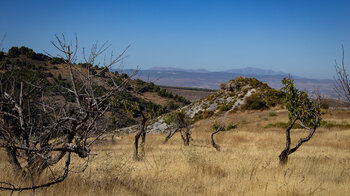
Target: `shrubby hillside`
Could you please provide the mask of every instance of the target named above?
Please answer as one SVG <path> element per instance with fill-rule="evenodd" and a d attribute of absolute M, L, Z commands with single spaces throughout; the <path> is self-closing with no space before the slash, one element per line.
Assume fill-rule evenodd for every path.
<path fill-rule="evenodd" d="M 99 79 L 95 82 L 96 88 L 96 97 L 111 87 L 100 81 L 105 81 L 112 86 L 113 82 L 120 83 L 126 80 L 129 81 L 124 85 L 125 90 L 113 96 L 113 103 L 105 118 L 109 120 L 109 129 L 112 130 L 137 124 L 140 118 L 139 114 L 130 114 L 119 100 L 127 100 L 132 104 L 136 104 L 141 106 L 151 108 L 154 115 L 161 115 L 177 109 L 186 105 L 190 104 L 190 101 L 181 96 L 172 93 L 158 86 L 151 82 L 145 82 L 139 79 L 135 79 L 124 73 L 111 72 L 107 69 L 98 67 L 97 65 L 90 65 L 86 63 L 80 63 L 75 65 L 75 72 L 86 71 L 82 68 L 90 67 L 90 72 Z M 6 89 L 10 86 L 9 82 L 14 78 L 18 81 L 23 80 L 31 83 L 36 82 L 44 83 L 46 90 L 54 93 L 57 86 L 70 87 L 69 77 L 69 73 L 63 64 L 64 60 L 57 57 L 52 58 L 44 54 L 34 52 L 32 49 L 23 46 L 21 47 L 12 47 L 7 52 L 0 52 L 0 77 L 2 88 Z M 111 81 L 111 76 L 115 80 Z"/>
<path fill-rule="evenodd" d="M 212 93 L 208 96 L 183 107 L 178 109 L 177 112 L 184 112 L 186 115 L 193 123 L 199 120 L 209 118 L 216 114 L 229 112 L 233 113 L 239 110 L 265 110 L 283 103 L 284 93 L 271 87 L 255 78 L 238 77 L 220 85 L 220 90 Z M 172 127 L 167 124 L 165 120 L 169 114 L 164 114 L 156 119 L 148 126 L 148 130 L 150 133 L 167 132 L 171 131 Z M 122 131 L 129 132 L 133 132 L 137 130 L 136 126 L 124 128 Z"/>

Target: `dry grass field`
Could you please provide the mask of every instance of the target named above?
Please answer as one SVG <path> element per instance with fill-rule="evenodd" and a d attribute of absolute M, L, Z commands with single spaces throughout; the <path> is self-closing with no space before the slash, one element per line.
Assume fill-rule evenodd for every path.
<path fill-rule="evenodd" d="M 132 160 L 132 151 L 133 135 L 129 135 L 112 140 L 108 138 L 95 146 L 94 150 L 98 155 L 91 160 L 88 169 L 83 173 L 74 173 L 81 168 L 82 160 L 74 159 L 70 174 L 64 182 L 51 187 L 33 192 L 23 192 L 19 195 L 111 195 L 338 195 L 350 195 L 350 128 L 341 125 L 350 124 L 350 112 L 344 111 L 327 111 L 323 118 L 339 126 L 319 128 L 312 139 L 301 147 L 298 151 L 291 155 L 286 165 L 279 165 L 278 156 L 285 145 L 284 128 L 263 128 L 270 124 L 281 122 L 287 122 L 287 112 L 282 109 L 276 108 L 272 111 L 249 111 L 216 115 L 211 118 L 197 122 L 192 130 L 192 140 L 190 146 L 184 147 L 180 135 L 176 135 L 166 144 L 162 144 L 166 134 L 148 135 L 146 141 L 145 156 L 142 161 L 136 162 Z M 210 144 L 211 125 L 216 121 L 225 124 L 239 124 L 235 130 L 215 134 L 216 143 L 221 146 L 221 151 L 216 151 Z M 10 167 L 7 163 L 5 153 L 1 150 L 0 163 L 0 182 L 15 178 Z M 298 129 L 292 129 L 292 142 L 296 142 L 301 136 L 306 135 L 306 131 Z M 0 192 L 0 195 L 8 195 L 10 192 Z"/>

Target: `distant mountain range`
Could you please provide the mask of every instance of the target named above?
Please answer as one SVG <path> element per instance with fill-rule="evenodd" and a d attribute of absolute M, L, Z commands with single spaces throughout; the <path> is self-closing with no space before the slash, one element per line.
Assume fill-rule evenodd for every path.
<path fill-rule="evenodd" d="M 277 75 L 288 75 L 287 73 L 270 70 L 263 69 L 251 67 L 245 67 L 247 68 L 235 69 L 230 69 L 222 72 L 239 74 L 246 75 L 264 75 L 268 76 Z M 209 73 L 211 72 L 205 69 L 188 69 L 169 67 L 153 67 L 147 70 L 148 71 L 171 71 L 169 72 L 175 71 L 184 72 L 203 73 Z"/>
<path fill-rule="evenodd" d="M 277 71 L 248 67 L 240 69 L 232 69 L 225 71 L 221 71 L 215 72 L 204 69 L 184 69 L 169 67 L 153 67 L 146 70 L 140 70 L 135 78 L 139 78 L 145 81 L 151 81 L 158 85 L 170 86 L 202 88 L 213 89 L 219 89 L 219 85 L 239 76 L 250 77 L 254 77 L 266 83 L 272 87 L 278 89 L 282 88 L 281 80 L 290 74 Z M 337 96 L 333 89 L 333 80 L 325 79 L 310 79 L 292 75 L 293 77 L 297 88 L 311 92 L 318 90 L 323 96 L 331 98 L 337 98 Z M 130 74 L 133 70 L 123 70 L 123 72 Z"/>

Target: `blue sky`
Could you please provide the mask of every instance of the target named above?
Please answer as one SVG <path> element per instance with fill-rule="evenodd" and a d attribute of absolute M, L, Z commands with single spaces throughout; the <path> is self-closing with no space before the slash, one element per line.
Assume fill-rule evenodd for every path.
<path fill-rule="evenodd" d="M 133 0 L 115 1 L 44 1 L 34 0 L 30 1 L 2 0 L 0 10 L 0 34 L 7 32 L 7 37 L 2 46 L 6 51 L 12 46 L 28 46 L 38 52 L 45 50 L 55 55 L 55 51 L 50 44 L 56 34 L 63 33 L 71 38 L 77 32 L 81 47 L 88 47 L 96 40 L 102 41 L 110 40 L 116 53 L 131 44 L 128 54 L 128 58 L 124 61 L 125 68 L 134 68 L 138 66 L 144 69 L 157 66 L 198 69 L 203 68 L 213 71 L 219 71 L 236 68 L 242 68 L 247 66 L 282 71 L 296 75 L 312 78 L 332 78 L 334 74 L 334 59 L 341 59 L 341 44 L 345 44 L 346 56 L 350 58 L 350 1 L 305 1 L 294 0 L 266 1 L 191 1 L 137 1 Z"/>

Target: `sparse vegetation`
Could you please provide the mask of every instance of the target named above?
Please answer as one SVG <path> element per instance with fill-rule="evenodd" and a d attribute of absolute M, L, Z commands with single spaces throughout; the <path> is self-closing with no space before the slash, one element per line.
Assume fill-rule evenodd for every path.
<path fill-rule="evenodd" d="M 299 160 L 289 164 L 289 170 L 274 167 L 275 146 L 280 145 L 280 139 L 284 136 L 279 132 L 263 132 L 261 128 L 285 129 L 291 124 L 282 120 L 288 115 L 285 111 L 267 111 L 241 112 L 237 106 L 241 103 L 243 109 L 249 110 L 253 108 L 257 110 L 266 109 L 281 104 L 281 97 L 284 93 L 270 88 L 256 79 L 237 78 L 241 85 L 247 83 L 249 86 L 235 92 L 223 92 L 217 91 L 202 101 L 202 109 L 191 119 L 186 115 L 185 111 L 180 109 L 165 115 L 165 113 L 179 108 L 181 104 L 189 104 L 183 97 L 173 94 L 153 84 L 140 80 L 130 81 L 130 85 L 122 82 L 131 77 L 125 74 L 113 73 L 106 71 L 103 76 L 100 68 L 95 68 L 90 64 L 78 64 L 82 68 L 90 68 L 95 71 L 96 76 L 109 84 L 105 86 L 94 86 L 94 92 L 96 96 L 101 96 L 114 85 L 124 85 L 124 91 L 114 95 L 106 116 L 106 124 L 107 130 L 114 130 L 132 125 L 139 124 L 137 133 L 131 133 L 124 136 L 121 132 L 117 132 L 113 143 L 109 143 L 107 139 L 94 148 L 99 155 L 91 158 L 87 173 L 72 173 L 66 182 L 53 187 L 35 191 L 39 195 L 47 195 L 50 191 L 54 192 L 63 189 L 73 183 L 81 185 L 65 194 L 102 194 L 113 195 L 118 194 L 127 195 L 131 194 L 150 195 L 168 194 L 177 195 L 183 195 L 191 191 L 202 195 L 208 194 L 212 195 L 229 193 L 238 194 L 253 194 L 262 192 L 251 185 L 252 181 L 266 186 L 266 194 L 273 195 L 283 190 L 288 194 L 301 193 L 310 193 L 300 189 L 291 189 L 283 183 L 284 172 L 294 184 L 299 182 L 303 176 L 319 180 L 314 174 L 315 170 L 305 171 L 297 177 L 289 174 L 290 170 L 299 171 L 307 164 L 312 164 L 319 160 L 315 154 L 322 154 L 308 145 L 293 159 Z M 10 63 L 5 65 L 6 69 L 12 67 L 13 73 L 28 79 L 32 77 L 38 80 L 47 78 L 65 88 L 73 88 L 66 76 L 61 70 L 61 63 L 52 63 L 47 66 L 34 64 L 24 61 L 28 57 L 19 56 L 14 59 L 5 57 Z M 164 119 L 169 126 L 170 131 L 165 140 L 166 145 L 159 145 L 166 135 L 160 134 L 147 135 L 147 144 L 145 140 L 148 125 L 155 122 L 155 118 L 164 114 Z M 341 138 L 339 129 L 350 129 L 349 121 L 345 120 L 341 121 L 327 120 L 320 123 L 321 134 L 333 134 L 337 132 L 337 138 Z M 163 98 L 167 101 L 162 105 L 144 99 L 144 93 Z M 331 184 L 335 182 L 345 184 L 348 179 L 344 176 L 332 181 L 328 181 L 321 187 L 331 190 Z M 312 144 L 327 141 L 330 148 L 338 144 L 328 141 L 325 137 L 321 136 L 310 142 Z M 12 171 L 6 170 L 5 176 L 0 175 L 0 181 L 8 180 L 14 176 Z M 70 166 L 77 168 L 84 163 L 73 158 Z M 215 183 L 218 179 L 224 185 L 220 189 L 208 185 Z M 0 168 L 6 168 L 5 160 L 0 152 Z M 60 171 L 60 166 L 65 163 L 61 162 L 56 166 L 51 168 L 55 174 Z M 217 134 L 215 133 L 236 129 L 234 134 Z M 182 136 L 167 142 L 177 131 Z M 273 182 L 266 181 L 266 176 L 281 180 Z M 211 145 L 221 152 L 213 153 L 212 148 L 203 148 Z M 132 150 L 135 159 L 143 161 L 135 162 L 130 160 Z M 216 120 L 223 118 L 224 115 L 225 123 L 218 124 Z M 24 185 L 28 182 L 12 179 L 19 184 Z M 295 123 L 292 128 L 300 129 L 304 127 Z M 236 103 L 237 99 L 246 97 L 244 102 Z M 42 178 L 50 178 L 49 173 L 43 173 Z M 320 167 L 316 171 L 326 173 L 328 172 Z M 343 167 L 338 165 L 335 170 L 340 172 Z M 214 131 L 209 139 L 211 128 L 211 124 Z M 249 92 L 253 92 L 251 97 L 245 95 Z M 74 102 L 74 95 L 68 98 Z M 77 83 L 77 88 L 82 88 L 81 84 Z M 239 183 L 232 179 L 234 175 Z M 237 187 L 230 189 L 233 183 Z M 190 147 L 181 148 L 183 144 Z M 191 187 L 184 184 L 190 182 Z M 169 179 L 169 174 L 175 177 Z M 327 158 L 322 158 L 325 163 Z M 195 123 L 192 129 L 191 123 Z M 177 189 L 175 185 L 181 185 Z M 297 132 L 297 136 L 302 136 Z"/>
<path fill-rule="evenodd" d="M 270 111 L 269 114 L 270 118 L 271 117 L 277 116 L 276 112 L 272 111 Z"/>

